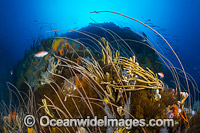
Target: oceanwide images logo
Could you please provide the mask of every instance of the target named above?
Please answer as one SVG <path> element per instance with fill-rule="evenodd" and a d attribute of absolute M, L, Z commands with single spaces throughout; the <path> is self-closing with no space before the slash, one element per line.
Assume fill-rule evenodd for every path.
<path fill-rule="evenodd" d="M 29 127 L 33 127 L 35 124 L 35 117 L 32 115 L 26 115 L 24 119 L 24 122 L 25 126 Z"/>
<path fill-rule="evenodd" d="M 172 119 L 150 119 L 148 123 L 147 121 L 147 124 L 145 119 L 111 119 L 106 116 L 105 115 L 103 119 L 98 119 L 97 116 L 91 118 L 88 115 L 86 119 L 52 119 L 47 116 L 42 116 L 39 121 L 40 126 L 45 127 L 51 126 L 52 127 L 92 127 L 122 127 L 127 129 L 131 129 L 133 127 L 147 127 L 151 126 L 152 127 L 156 126 L 161 127 L 161 126 L 168 127 L 174 126 L 174 120 Z M 24 119 L 24 123 L 27 127 L 31 127 L 34 126 L 35 122 L 35 118 L 31 115 L 27 115 Z"/>
<path fill-rule="evenodd" d="M 98 119 L 96 115 L 94 118 L 91 119 L 88 115 L 87 119 L 63 119 L 65 120 L 57 119 L 58 120 L 53 119 L 49 119 L 49 117 L 47 116 L 42 116 L 40 119 L 40 125 L 44 127 L 51 126 L 56 127 L 54 126 L 60 127 L 64 126 L 65 127 L 70 127 L 75 126 L 84 127 L 88 126 L 95 127 L 126 127 L 126 129 L 131 129 L 133 126 L 136 127 L 140 126 L 143 127 L 145 126 L 145 119 L 139 119 L 141 120 L 135 119 L 110 119 L 106 117 L 108 116 L 104 116 L 104 119 Z"/>

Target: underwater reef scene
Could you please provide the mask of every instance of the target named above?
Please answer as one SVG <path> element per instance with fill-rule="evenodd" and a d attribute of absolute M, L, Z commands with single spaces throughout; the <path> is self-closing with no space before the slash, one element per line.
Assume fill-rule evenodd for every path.
<path fill-rule="evenodd" d="M 11 133 L 18 132 L 22 133 L 51 132 L 55 133 L 60 132 L 75 132 L 79 133 L 96 132 L 105 132 L 109 133 L 116 132 L 194 132 L 200 132 L 199 117 L 199 104 L 194 103 L 199 92 L 193 80 L 192 80 L 186 72 L 186 80 L 179 80 L 179 75 L 176 69 L 170 61 L 156 49 L 153 47 L 145 34 L 139 34 L 135 32 L 128 27 L 120 27 L 113 23 L 91 23 L 86 27 L 76 30 L 60 29 L 66 30 L 66 34 L 58 36 L 59 30 L 48 31 L 56 35 L 48 38 L 39 38 L 33 41 L 31 48 L 26 51 L 23 60 L 20 61 L 15 69 L 16 73 L 14 83 L 6 83 L 11 94 L 10 105 L 6 105 L 3 101 L 1 104 L 0 117 L 0 132 Z M 72 127 L 41 127 L 39 117 L 46 115 L 50 118 L 58 119 L 87 118 L 89 115 L 91 119 L 95 116 L 102 119 L 106 116 L 114 119 L 144 119 L 148 121 L 151 119 L 173 119 L 175 124 L 173 127 L 146 127 L 132 127 L 130 130 L 120 126 L 110 127 L 80 127 L 76 126 Z M 25 127 L 23 119 L 28 114 L 35 116 L 36 122 L 33 127 Z M 180 76 L 184 77 L 183 71 Z"/>

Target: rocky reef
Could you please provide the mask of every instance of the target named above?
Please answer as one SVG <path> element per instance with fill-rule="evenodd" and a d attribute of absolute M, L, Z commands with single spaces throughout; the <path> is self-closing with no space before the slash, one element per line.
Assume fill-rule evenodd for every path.
<path fill-rule="evenodd" d="M 24 109 L 22 114 L 19 109 L 15 111 L 19 119 L 27 113 L 34 114 L 37 119 L 43 115 L 48 115 L 49 117 L 57 119 L 62 118 L 88 118 L 86 116 L 102 118 L 106 115 L 108 118 L 125 119 L 131 118 L 144 119 L 148 121 L 151 119 L 159 119 L 170 118 L 175 120 L 175 127 L 166 128 L 165 130 L 175 132 L 181 129 L 183 131 L 188 129 L 188 115 L 184 107 L 188 94 L 181 92 L 179 97 L 177 91 L 167 86 L 163 80 L 157 73 L 160 72 L 164 73 L 165 70 L 158 56 L 147 41 L 144 42 L 144 37 L 137 34 L 128 27 L 120 27 L 112 23 L 104 23 L 100 24 L 92 24 L 77 31 L 69 32 L 58 37 L 45 39 L 34 41 L 32 47 L 26 51 L 24 58 L 17 66 L 16 85 L 19 90 L 30 96 L 25 104 L 31 108 L 28 112 L 26 106 L 19 106 Z M 84 132 L 112 132 L 116 132 L 123 129 L 124 132 L 132 131 L 137 132 L 158 132 L 165 129 L 161 127 L 134 127 L 131 129 L 124 129 L 125 127 L 82 127 L 56 128 L 52 127 L 44 128 L 37 123 L 34 127 L 26 129 L 21 127 L 20 130 L 25 131 L 29 130 L 33 132 L 41 130 L 44 132 L 56 132 L 60 131 L 77 132 L 75 131 Z M 4 131 L 12 130 L 5 123 L 16 126 L 15 130 L 19 129 L 19 125 L 16 125 L 15 118 L 4 117 L 2 122 Z M 49 54 L 39 59 L 33 55 L 40 51 L 47 51 Z M 21 100 L 18 102 L 21 104 Z M 32 100 L 29 99 L 31 96 Z"/>

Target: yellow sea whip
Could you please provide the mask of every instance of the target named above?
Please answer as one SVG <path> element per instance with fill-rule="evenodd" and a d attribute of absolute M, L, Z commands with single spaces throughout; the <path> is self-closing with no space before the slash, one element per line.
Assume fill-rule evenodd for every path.
<path fill-rule="evenodd" d="M 186 73 L 184 68 L 178 56 L 173 49 L 166 39 L 159 33 L 155 30 L 146 24 L 136 19 L 125 15 L 117 12 L 111 11 L 96 11 L 92 12 L 89 13 L 98 13 L 105 12 L 117 14 L 133 20 L 140 23 L 141 24 L 147 27 L 160 36 L 166 43 L 170 48 L 176 57 L 179 62 L 180 65 L 183 71 L 185 78 L 188 89 L 189 95 L 189 100 L 190 110 L 191 108 L 191 101 L 190 92 L 189 85 Z"/>

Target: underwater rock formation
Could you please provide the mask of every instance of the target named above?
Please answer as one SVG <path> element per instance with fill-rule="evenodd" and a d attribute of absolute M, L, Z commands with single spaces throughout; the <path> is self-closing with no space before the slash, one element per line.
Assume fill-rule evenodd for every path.
<path fill-rule="evenodd" d="M 41 41 L 41 45 L 34 45 L 27 51 L 25 56 L 17 68 L 17 77 L 16 84 L 18 88 L 28 94 L 34 95 L 35 100 L 27 100 L 35 103 L 37 113 L 31 108 L 32 114 L 38 114 L 34 117 L 38 118 L 43 115 L 48 115 L 49 117 L 57 119 L 62 118 L 88 118 L 86 116 L 102 118 L 107 115 L 110 118 L 124 119 L 131 118 L 144 119 L 147 121 L 153 119 L 173 118 L 178 125 L 183 124 L 182 129 L 186 129 L 188 123 L 187 114 L 185 113 L 183 105 L 187 97 L 180 98 L 180 102 L 178 102 L 177 92 L 173 91 L 167 87 L 162 79 L 157 74 L 157 72 L 163 72 L 164 68 L 156 53 L 147 42 L 141 42 L 143 38 L 134 32 L 129 27 L 121 28 L 112 23 L 106 23 L 102 24 L 91 24 L 87 27 L 81 29 L 77 31 L 67 33 L 61 37 L 49 38 Z M 88 131 L 95 132 L 99 131 L 103 132 L 123 130 L 125 132 L 130 130 L 123 127 L 86 127 L 85 128 L 75 127 L 63 128 L 58 129 L 51 127 L 43 128 L 44 131 L 49 132 L 67 131 L 72 132 L 84 132 Z M 146 131 L 157 132 L 161 130 L 161 127 L 134 127 L 129 131 L 135 131 L 139 132 Z M 48 51 L 48 55 L 42 58 L 37 58 L 33 57 L 34 53 L 43 50 Z M 38 130 L 37 124 L 33 130 Z M 7 131 L 8 126 L 4 125 Z M 171 128 L 169 131 L 176 130 Z"/>

